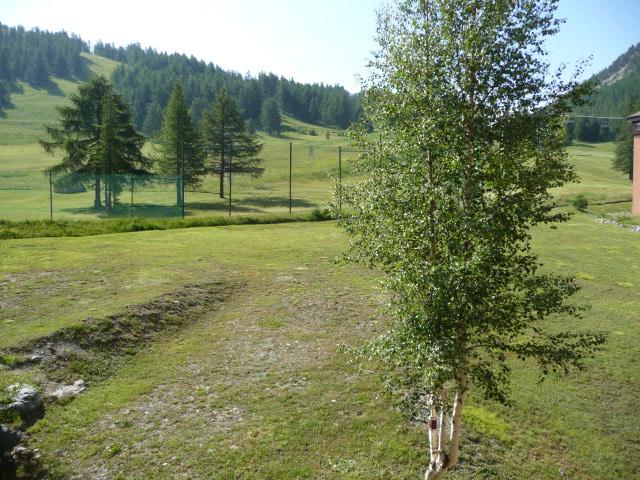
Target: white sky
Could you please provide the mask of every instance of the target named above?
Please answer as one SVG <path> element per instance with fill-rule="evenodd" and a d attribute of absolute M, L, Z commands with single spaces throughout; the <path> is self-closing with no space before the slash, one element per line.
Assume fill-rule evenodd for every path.
<path fill-rule="evenodd" d="M 375 47 L 372 38 L 375 32 L 375 11 L 384 0 L 183 0 L 179 2 L 140 0 L 0 0 L 0 22 L 10 25 L 36 26 L 53 31 L 63 29 L 93 43 L 98 40 L 123 45 L 135 42 L 163 51 L 184 53 L 242 73 L 268 71 L 304 82 L 340 83 L 353 92 L 360 90 L 355 75 L 364 73 L 366 61 Z M 637 21 L 640 17 L 640 3 L 636 0 L 560 0 L 559 16 L 568 20 L 559 35 L 550 42 L 552 64 L 571 63 L 593 54 L 592 68 L 586 73 L 594 73 L 605 67 L 632 44 L 640 41 L 640 29 Z"/>

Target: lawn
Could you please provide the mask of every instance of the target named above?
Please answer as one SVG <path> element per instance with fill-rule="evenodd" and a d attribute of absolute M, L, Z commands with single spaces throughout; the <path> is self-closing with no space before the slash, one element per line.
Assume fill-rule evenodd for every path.
<path fill-rule="evenodd" d="M 425 460 L 424 429 L 410 422 L 383 393 L 379 375 L 368 367 L 360 370 L 338 346 L 354 344 L 379 332 L 386 320 L 374 313 L 381 300 L 373 274 L 358 267 L 337 265 L 333 261 L 343 250 L 347 241 L 331 222 L 307 224 L 215 227 L 70 238 L 11 240 L 1 242 L 0 293 L 3 321 L 0 347 L 5 350 L 58 330 L 113 315 L 135 305 L 145 305 L 164 294 L 178 300 L 189 296 L 187 285 L 217 282 L 227 285 L 225 299 L 210 307 L 184 312 L 188 321 L 180 328 L 162 334 L 99 378 L 87 373 L 88 391 L 68 404 L 50 408 L 45 419 L 32 427 L 30 443 L 43 451 L 46 462 L 63 477 L 73 472 L 84 478 L 417 478 Z M 623 228 L 595 223 L 595 214 L 580 214 L 557 230 L 537 228 L 534 242 L 548 268 L 577 275 L 584 289 L 579 298 L 593 306 L 583 320 L 570 324 L 576 328 L 594 328 L 609 333 L 608 348 L 583 371 L 564 381 L 552 379 L 540 384 L 531 365 L 516 366 L 512 407 L 499 407 L 475 397 L 467 409 L 463 466 L 452 478 L 539 479 L 565 478 L 584 479 L 637 478 L 640 474 L 637 413 L 640 408 L 640 377 L 637 312 L 640 307 L 640 235 Z M 38 378 L 38 368 L 0 371 L 1 384 Z"/>

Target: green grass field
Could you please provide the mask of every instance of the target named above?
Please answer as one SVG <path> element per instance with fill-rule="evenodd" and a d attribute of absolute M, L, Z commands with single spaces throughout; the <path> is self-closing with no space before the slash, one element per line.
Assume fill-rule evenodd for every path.
<path fill-rule="evenodd" d="M 230 296 L 216 307 L 196 313 L 185 328 L 167 333 L 120 364 L 104 379 L 91 381 L 91 373 L 72 371 L 88 380 L 89 390 L 69 404 L 55 406 L 31 429 L 30 443 L 43 451 L 47 463 L 63 477 L 71 472 L 85 478 L 417 478 L 425 460 L 424 430 L 408 421 L 382 393 L 378 375 L 369 369 L 359 370 L 337 346 L 355 343 L 380 331 L 385 320 L 374 313 L 381 298 L 373 274 L 355 267 L 336 266 L 332 260 L 344 250 L 346 240 L 331 222 L 308 224 L 217 227 L 72 238 L 9 240 L 1 242 L 0 294 L 3 320 L 0 348 L 5 350 L 91 318 L 96 320 L 167 294 L 180 299 L 187 284 L 217 281 L 229 285 Z M 463 466 L 452 478 L 541 479 L 588 479 L 637 478 L 640 473 L 637 413 L 640 407 L 640 377 L 637 314 L 640 303 L 640 235 L 619 227 L 597 224 L 592 214 L 580 214 L 557 230 L 539 228 L 534 241 L 548 269 L 577 275 L 584 289 L 579 298 L 593 305 L 586 318 L 569 326 L 603 330 L 610 336 L 605 350 L 586 369 L 563 381 L 552 379 L 540 384 L 529 365 L 516 366 L 512 408 L 499 407 L 475 397 L 467 410 Z M 39 370 L 0 370 L 0 385 L 37 379 Z"/>
<path fill-rule="evenodd" d="M 343 175 L 348 178 L 350 171 L 350 160 L 357 154 L 349 151 L 349 140 L 331 129 L 329 140 L 325 135 L 327 129 L 285 117 L 285 130 L 281 138 L 262 135 L 265 172 L 260 178 L 238 175 L 233 179 L 232 208 L 234 214 L 287 213 L 289 208 L 289 143 L 293 143 L 292 196 L 292 210 L 299 213 L 322 207 L 331 197 L 331 189 L 338 170 L 338 147 L 343 146 Z M 65 102 L 65 96 L 75 90 L 77 84 L 66 80 L 53 79 L 59 93 L 55 94 L 23 85 L 24 93 L 11 96 L 15 108 L 6 110 L 6 118 L 0 118 L 0 220 L 49 219 L 49 179 L 42 174 L 45 168 L 57 162 L 55 158 L 45 154 L 36 141 L 46 137 L 43 124 L 56 122 L 56 106 Z M 577 194 L 584 194 L 591 203 L 630 200 L 629 183 L 625 176 L 610 169 L 613 144 L 589 144 L 579 143 L 569 148 L 572 160 L 576 163 L 581 179 L 580 183 L 566 186 L 554 193 L 561 204 L 568 204 Z M 175 187 L 172 181 L 134 189 L 134 207 L 130 209 L 130 191 L 121 194 L 119 216 L 181 216 L 181 209 L 175 206 Z M 228 213 L 228 199 L 218 198 L 218 178 L 206 177 L 201 188 L 186 193 L 186 217 L 197 217 Z M 98 215 L 92 209 L 92 192 L 72 194 L 53 193 L 53 218 L 58 219 L 79 219 L 94 218 Z M 93 55 L 86 55 L 92 73 L 109 75 L 118 63 Z M 313 129 L 318 134 L 314 136 L 308 134 Z"/>
<path fill-rule="evenodd" d="M 292 196 L 292 211 L 301 212 L 320 207 L 330 199 L 332 182 L 330 176 L 338 171 L 338 146 L 346 146 L 349 141 L 336 131 L 304 123 L 285 117 L 283 134 L 279 137 L 260 135 L 265 145 L 261 156 L 264 160 L 265 174 L 258 179 L 238 174 L 233 180 L 232 207 L 235 214 L 280 213 L 289 212 L 289 142 L 293 143 Z M 42 173 L 45 168 L 57 162 L 56 158 L 44 153 L 37 142 L 47 137 L 43 125 L 57 121 L 56 106 L 65 102 L 65 96 L 74 91 L 78 84 L 67 80 L 53 79 L 58 93 L 34 89 L 26 84 L 22 85 L 23 93 L 11 95 L 15 108 L 6 110 L 6 116 L 0 119 L 0 219 L 16 220 L 49 218 L 49 179 Z M 175 205 L 175 188 L 172 182 L 134 190 L 134 216 L 176 216 L 182 213 Z M 228 212 L 228 200 L 218 198 L 218 178 L 206 177 L 201 188 L 186 193 L 186 216 L 206 216 Z M 92 203 L 91 192 L 73 194 L 53 194 L 53 218 L 96 218 L 96 213 L 91 209 Z M 91 73 L 108 75 L 118 63 L 93 55 L 86 55 Z M 126 191 L 120 198 L 122 215 L 129 216 L 130 194 Z M 343 175 L 349 174 L 349 160 L 354 154 L 344 151 Z M 317 133 L 313 136 L 308 133 L 312 129 Z M 328 130 L 330 138 L 325 137 Z"/>

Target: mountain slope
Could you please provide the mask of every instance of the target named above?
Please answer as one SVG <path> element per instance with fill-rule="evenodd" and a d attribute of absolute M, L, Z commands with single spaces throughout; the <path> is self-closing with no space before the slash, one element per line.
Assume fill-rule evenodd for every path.
<path fill-rule="evenodd" d="M 44 134 L 44 124 L 55 122 L 58 118 L 56 107 L 66 102 L 67 96 L 76 90 L 78 82 L 73 80 L 51 77 L 49 88 L 36 88 L 24 82 L 17 82 L 18 92 L 11 94 L 11 101 L 14 106 L 3 111 L 3 115 L 0 119 L 0 144 L 4 145 L 33 143 L 42 138 Z M 91 74 L 110 76 L 119 64 L 112 60 L 88 53 L 81 53 Z"/>
<path fill-rule="evenodd" d="M 603 116 L 626 116 L 633 110 L 640 108 L 640 55 L 640 43 L 632 46 L 615 60 L 611 65 L 592 77 L 598 86 L 596 91 L 590 98 L 590 104 L 576 110 L 581 113 Z"/>

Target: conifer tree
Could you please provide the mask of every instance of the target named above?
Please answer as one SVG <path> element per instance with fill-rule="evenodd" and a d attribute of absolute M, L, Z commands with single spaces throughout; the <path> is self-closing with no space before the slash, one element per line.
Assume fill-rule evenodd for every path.
<path fill-rule="evenodd" d="M 612 167 L 616 170 L 628 175 L 630 180 L 632 179 L 633 157 L 633 136 L 631 130 L 631 126 L 624 120 L 620 122 L 616 139 L 615 152 L 612 162 Z M 630 98 L 625 102 L 624 111 L 626 115 L 630 115 L 638 111 L 640 103 L 635 96 Z"/>
<path fill-rule="evenodd" d="M 246 173 L 256 176 L 262 174 L 264 170 L 261 166 L 262 161 L 258 156 L 263 146 L 256 135 L 247 131 L 247 126 L 234 98 L 229 96 L 224 89 L 217 96 L 214 102 L 203 113 L 201 127 L 209 159 L 208 170 L 219 176 L 219 196 L 224 199 L 224 173 Z"/>
<path fill-rule="evenodd" d="M 113 85 L 103 76 L 99 76 L 80 85 L 77 92 L 69 96 L 69 104 L 58 107 L 60 118 L 58 124 L 45 127 L 51 139 L 39 142 L 45 151 L 52 154 L 59 151 L 63 153 L 62 162 L 46 170 L 54 174 L 66 174 L 87 183 L 90 178 L 94 188 L 94 208 L 102 208 L 101 185 L 106 179 L 106 175 L 127 173 L 138 174 L 147 174 L 151 163 L 141 152 L 146 138 L 136 132 L 132 124 L 132 113 L 122 97 L 114 92 Z M 111 197 L 108 197 L 106 207 L 112 206 Z"/>
<path fill-rule="evenodd" d="M 157 144 L 156 149 L 156 159 L 159 172 L 184 178 L 184 187 L 194 188 L 201 185 L 205 170 L 204 160 L 205 155 L 199 133 L 193 123 L 183 93 L 181 85 L 176 82 L 171 96 L 164 111 L 161 128 L 156 137 Z M 182 195 L 181 180 L 176 178 L 176 198 L 179 206 L 183 201 Z"/>
<path fill-rule="evenodd" d="M 45 86 L 48 84 L 49 80 L 48 66 L 43 52 L 40 49 L 37 54 L 30 59 L 27 69 L 25 73 L 26 81 L 32 85 L 37 86 Z"/>
<path fill-rule="evenodd" d="M 281 122 L 281 116 L 280 107 L 278 101 L 275 97 L 270 97 L 263 102 L 261 116 L 261 120 L 263 128 L 269 135 L 280 135 L 282 129 Z"/>

